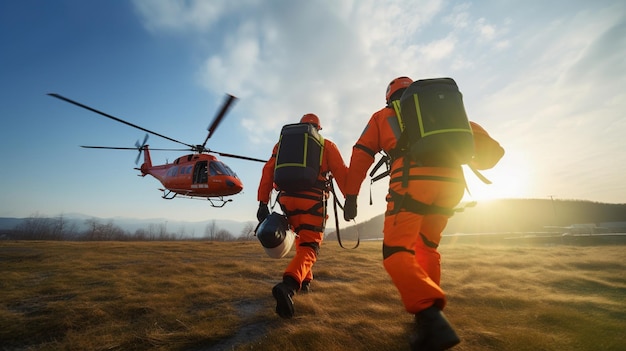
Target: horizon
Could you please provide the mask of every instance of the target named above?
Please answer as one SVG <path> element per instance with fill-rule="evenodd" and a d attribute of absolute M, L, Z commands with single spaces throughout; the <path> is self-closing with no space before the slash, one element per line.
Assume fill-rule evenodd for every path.
<path fill-rule="evenodd" d="M 19 217 L 11 216 L 4 216 L 0 215 L 0 218 L 18 219 L 37 218 L 54 218 L 68 216 L 76 216 L 88 218 L 92 218 L 102 220 L 113 220 L 118 219 L 125 220 L 150 221 L 157 221 L 191 223 L 198 223 L 218 221 L 244 223 L 253 222 L 258 224 L 257 218 L 243 219 L 219 218 L 220 217 L 212 218 L 208 217 L 203 219 L 180 219 L 168 217 L 133 217 L 122 215 L 108 216 L 101 216 L 78 212 L 62 212 L 54 214 L 46 214 L 38 212 L 33 212 L 31 214 Z M 475 202 L 476 204 L 488 202 L 486 203 L 501 201 L 521 201 L 525 200 L 534 201 L 541 201 L 586 202 L 611 205 L 626 205 L 626 202 L 617 203 L 597 201 L 582 199 L 563 199 L 546 197 L 548 198 L 491 198 L 482 200 L 470 199 L 464 198 L 456 207 L 460 207 L 465 204 Z M 334 210 L 330 209 L 329 216 L 326 227 L 335 227 L 334 217 L 335 215 Z M 355 219 L 357 225 L 383 215 L 385 213 L 379 213 L 367 218 Z M 347 222 L 343 219 L 341 211 L 338 214 L 340 223 L 347 226 L 351 225 L 352 221 Z"/>
<path fill-rule="evenodd" d="M 39 213 L 34 213 L 28 216 L 22 217 L 14 217 L 0 216 L 0 219 L 16 219 L 21 220 L 31 218 L 52 218 L 67 217 L 71 218 L 80 217 L 87 219 L 108 220 L 127 220 L 145 222 L 153 221 L 162 224 L 173 223 L 196 224 L 202 224 L 215 221 L 218 222 L 229 222 L 241 224 L 258 223 L 257 218 L 245 220 L 213 218 L 207 218 L 200 220 L 195 220 L 173 219 L 165 217 L 146 217 L 146 218 L 122 216 L 106 217 L 97 216 L 78 212 L 60 213 L 53 215 L 47 215 Z M 465 204 L 475 202 L 476 204 L 466 209 L 469 211 L 474 207 L 480 204 L 485 203 L 489 204 L 494 202 L 507 201 L 540 201 L 563 202 L 586 202 L 596 204 L 626 206 L 626 203 L 612 203 L 600 202 L 582 199 L 556 199 L 534 198 L 498 198 L 478 201 L 463 201 L 456 207 L 461 207 Z M 340 228 L 361 224 L 373 219 L 385 215 L 382 213 L 369 218 L 361 220 L 356 220 L 356 224 L 351 221 L 347 222 L 340 217 L 339 220 Z M 329 228 L 335 229 L 334 212 L 330 212 L 326 227 L 328 231 Z M 337 214 L 341 217 L 341 212 Z"/>

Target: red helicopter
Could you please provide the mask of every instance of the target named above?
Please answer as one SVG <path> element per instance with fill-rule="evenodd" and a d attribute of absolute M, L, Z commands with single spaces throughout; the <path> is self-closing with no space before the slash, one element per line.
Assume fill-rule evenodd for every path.
<path fill-rule="evenodd" d="M 141 127 L 55 93 L 50 93 L 48 95 L 70 103 L 132 127 L 188 147 L 183 149 L 150 149 L 164 151 L 192 151 L 193 153 L 177 158 L 174 162 L 161 165 L 152 165 L 149 147 L 146 143 L 149 135 L 146 134 L 142 143 L 136 142 L 135 147 L 80 146 L 84 148 L 126 150 L 139 150 L 135 163 L 138 163 L 141 153 L 144 152 L 144 161 L 140 168 L 134 168 L 141 172 L 140 176 L 150 175 L 160 181 L 164 188 L 160 189 L 163 193 L 162 198 L 170 200 L 178 196 L 189 198 L 204 198 L 208 200 L 212 207 L 222 207 L 233 199 L 227 199 L 223 197 L 234 195 L 242 191 L 243 184 L 236 174 L 224 163 L 217 159 L 212 153 L 222 156 L 266 163 L 266 160 L 214 151 L 206 148 L 207 142 L 224 117 L 226 113 L 236 99 L 233 95 L 227 94 L 221 109 L 208 128 L 208 135 L 201 145 L 188 144 Z"/>

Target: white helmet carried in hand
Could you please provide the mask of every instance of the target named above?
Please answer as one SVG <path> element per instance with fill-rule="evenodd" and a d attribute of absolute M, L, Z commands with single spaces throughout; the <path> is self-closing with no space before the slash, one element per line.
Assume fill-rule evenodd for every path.
<path fill-rule="evenodd" d="M 289 227 L 287 219 L 285 215 L 274 212 L 273 211 L 259 226 L 256 231 L 256 235 L 269 257 L 278 259 L 283 257 L 290 251 L 295 239 L 295 234 Z"/>

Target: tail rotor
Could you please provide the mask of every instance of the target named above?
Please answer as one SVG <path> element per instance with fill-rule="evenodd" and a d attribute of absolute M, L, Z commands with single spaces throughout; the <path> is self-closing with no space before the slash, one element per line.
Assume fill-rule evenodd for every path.
<path fill-rule="evenodd" d="M 135 161 L 135 164 L 138 164 L 139 160 L 141 156 L 149 136 L 150 135 L 146 134 L 142 143 L 140 144 L 138 139 L 135 144 L 135 145 L 138 151 L 138 154 Z"/>

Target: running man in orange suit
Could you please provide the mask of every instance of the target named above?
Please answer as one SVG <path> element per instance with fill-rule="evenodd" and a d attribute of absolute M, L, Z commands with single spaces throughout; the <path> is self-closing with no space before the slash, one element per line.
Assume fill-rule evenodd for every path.
<path fill-rule="evenodd" d="M 309 292 L 311 282 L 313 278 L 312 267 L 317 259 L 323 238 L 323 234 L 327 217 L 326 208 L 330 183 L 329 178 L 331 173 L 343 194 L 347 173 L 347 167 L 336 145 L 331 141 L 324 138 L 322 161 L 316 187 L 306 191 L 293 192 L 279 191 L 278 201 L 291 226 L 297 235 L 295 242 L 296 252 L 283 274 L 282 282 L 273 287 L 272 293 L 277 302 L 276 313 L 282 318 L 290 318 L 294 315 L 293 296 L 296 292 L 304 293 Z M 269 214 L 268 204 L 274 184 L 274 174 L 278 145 L 276 144 L 270 157 L 263 168 L 262 175 L 258 191 L 259 208 L 257 212 L 257 218 L 261 223 Z M 301 118 L 300 123 L 312 123 L 318 131 L 322 129 L 318 116 L 308 113 Z"/>
<path fill-rule="evenodd" d="M 449 167 L 422 167 L 411 162 L 408 185 L 403 188 L 402 179 L 403 156 L 392 160 L 383 232 L 383 264 L 399 292 L 406 311 L 415 315 L 416 328 L 411 338 L 411 345 L 413 350 L 443 350 L 458 344 L 460 340 L 442 312 L 446 302 L 446 296 L 440 285 L 440 255 L 437 250 L 443 231 L 454 208 L 464 196 L 465 182 L 461 166 Z M 350 220 L 357 216 L 357 195 L 368 170 L 374 160 L 375 154 L 382 150 L 391 155 L 400 136 L 400 127 L 391 101 L 399 100 L 403 92 L 413 81 L 407 77 L 399 77 L 389 83 L 386 94 L 387 106 L 372 115 L 360 137 L 353 148 L 346 184 L 346 200 L 344 208 L 344 220 Z M 481 128 L 477 124 L 472 123 L 472 128 Z"/>

